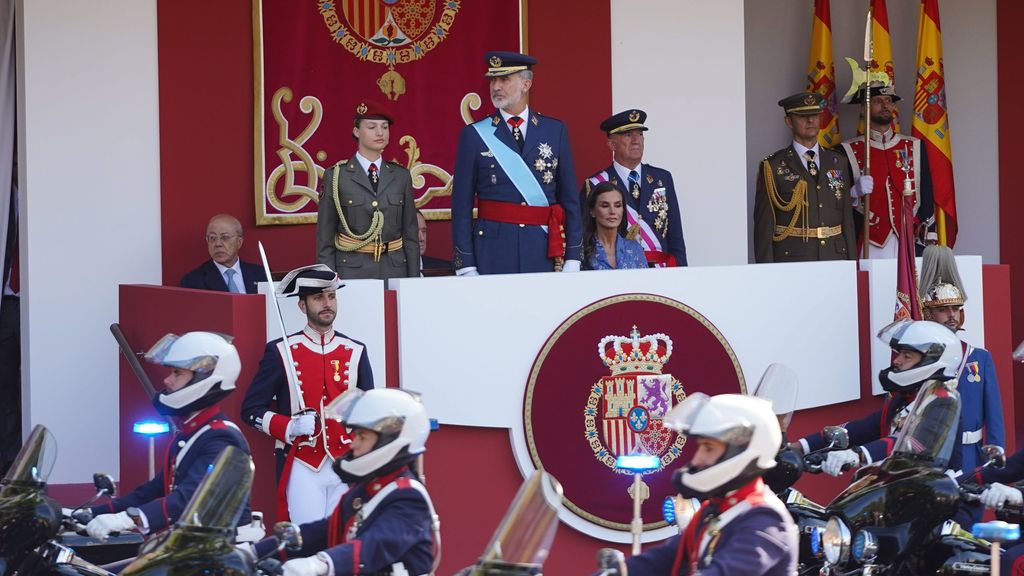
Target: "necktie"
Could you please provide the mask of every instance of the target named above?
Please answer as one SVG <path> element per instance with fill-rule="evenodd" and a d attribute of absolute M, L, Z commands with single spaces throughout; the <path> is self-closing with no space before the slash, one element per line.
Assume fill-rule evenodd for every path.
<path fill-rule="evenodd" d="M 227 286 L 229 292 L 234 293 L 243 293 L 239 289 L 237 284 L 235 283 L 234 278 L 237 273 L 234 269 L 226 269 L 224 273 Z"/>
<path fill-rule="evenodd" d="M 640 193 L 640 184 L 639 179 L 640 177 L 638 172 L 634 170 L 629 171 L 628 179 L 629 181 L 631 194 L 634 199 L 639 199 Z"/>
<path fill-rule="evenodd" d="M 521 117 L 515 116 L 509 118 L 507 122 L 511 126 L 513 137 L 517 145 L 519 152 L 522 153 L 524 145 L 524 140 L 519 127 L 524 121 Z"/>
<path fill-rule="evenodd" d="M 368 176 L 374 191 L 377 192 L 379 180 L 378 170 L 376 164 L 370 164 L 368 171 Z"/>
<path fill-rule="evenodd" d="M 806 159 L 808 172 L 814 177 L 817 177 L 818 173 L 818 167 L 814 159 L 815 158 L 815 154 L 814 150 L 807 150 L 804 154 L 804 158 Z"/>

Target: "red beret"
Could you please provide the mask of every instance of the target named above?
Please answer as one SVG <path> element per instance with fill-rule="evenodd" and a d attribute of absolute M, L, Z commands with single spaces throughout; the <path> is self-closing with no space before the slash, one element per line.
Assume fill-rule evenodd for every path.
<path fill-rule="evenodd" d="M 386 120 L 391 124 L 395 124 L 394 117 L 388 109 L 382 105 L 376 102 L 368 100 L 364 100 L 356 105 L 354 118 L 355 120 L 368 119 L 381 119 Z"/>

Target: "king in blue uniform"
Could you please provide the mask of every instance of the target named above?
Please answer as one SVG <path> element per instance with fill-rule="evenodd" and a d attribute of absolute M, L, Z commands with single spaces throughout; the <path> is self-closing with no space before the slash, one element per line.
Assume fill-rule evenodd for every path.
<path fill-rule="evenodd" d="M 586 197 L 596 185 L 604 181 L 610 181 L 624 193 L 627 206 L 627 237 L 640 241 L 650 266 L 687 266 L 686 250 L 681 223 L 680 210 L 672 176 L 669 171 L 642 162 L 647 115 L 643 110 L 632 109 L 615 114 L 601 122 L 600 129 L 606 133 L 613 158 L 612 165 L 586 179 L 581 194 L 581 205 L 585 205 Z"/>
<path fill-rule="evenodd" d="M 582 256 L 582 224 L 573 163 L 566 126 L 561 121 L 530 111 L 526 98 L 532 84 L 534 57 L 508 52 L 491 52 L 486 55 L 491 100 L 498 112 L 463 129 L 459 138 L 452 193 L 453 265 L 459 275 L 579 270 Z M 474 200 L 477 204 L 478 218 L 473 222 Z"/>

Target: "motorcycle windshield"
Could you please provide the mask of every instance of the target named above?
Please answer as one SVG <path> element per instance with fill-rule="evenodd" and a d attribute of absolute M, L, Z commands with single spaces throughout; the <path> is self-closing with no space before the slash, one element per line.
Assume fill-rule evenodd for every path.
<path fill-rule="evenodd" d="M 254 468 L 250 456 L 237 447 L 227 446 L 219 455 L 211 470 L 203 479 L 178 521 L 178 526 L 226 529 L 235 529 L 250 494 Z"/>
<path fill-rule="evenodd" d="M 23 445 L 12 465 L 3 479 L 2 483 L 6 485 L 34 485 L 45 484 L 54 466 L 56 459 L 56 440 L 46 427 L 40 425 L 36 425 Z"/>
<path fill-rule="evenodd" d="M 550 475 L 542 471 L 535 471 L 522 485 L 481 559 L 481 564 L 486 565 L 491 562 L 502 564 L 541 566 L 550 552 L 558 523 L 557 508 L 561 505 L 562 493 L 561 485 Z"/>
<path fill-rule="evenodd" d="M 791 420 L 796 407 L 799 383 L 796 372 L 786 365 L 778 363 L 773 363 L 764 372 L 754 391 L 754 396 L 771 402 L 774 412 L 778 418 L 781 429 L 785 432 Z"/>
<path fill-rule="evenodd" d="M 917 460 L 931 462 L 933 466 L 943 468 L 948 465 L 958 429 L 960 410 L 960 397 L 954 386 L 944 381 L 935 381 L 924 386 L 911 406 L 905 422 L 897 437 L 892 453 L 894 457 L 907 457 Z"/>

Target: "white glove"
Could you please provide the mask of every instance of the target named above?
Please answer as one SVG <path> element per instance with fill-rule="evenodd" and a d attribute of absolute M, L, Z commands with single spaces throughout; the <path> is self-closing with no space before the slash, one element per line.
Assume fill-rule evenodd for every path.
<path fill-rule="evenodd" d="M 71 517 L 75 510 L 73 509 L 61 507 L 62 516 L 69 518 Z"/>
<path fill-rule="evenodd" d="M 297 437 L 304 436 L 309 436 L 314 433 L 316 420 L 314 413 L 307 412 L 299 415 L 293 416 L 286 429 L 287 442 L 292 443 Z"/>
<path fill-rule="evenodd" d="M 859 198 L 864 195 L 872 193 L 873 189 L 873 177 L 869 175 L 863 175 L 851 189 L 850 193 L 852 197 Z"/>
<path fill-rule="evenodd" d="M 855 465 L 859 464 L 860 458 L 858 454 L 852 450 L 848 450 L 833 451 L 828 453 L 825 461 L 822 465 L 822 471 L 831 476 L 836 477 L 840 476 L 843 472 L 843 467 L 848 464 Z"/>
<path fill-rule="evenodd" d="M 456 276 L 478 276 L 480 275 L 475 266 L 460 268 L 456 270 Z"/>
<path fill-rule="evenodd" d="M 581 270 L 581 260 L 571 260 L 565 260 L 562 268 L 562 272 L 577 272 Z"/>
<path fill-rule="evenodd" d="M 999 483 L 993 483 L 981 493 L 979 500 L 988 508 L 999 508 L 1006 504 L 1008 504 L 1020 506 L 1024 500 L 1021 491 L 1015 488 Z"/>
<path fill-rule="evenodd" d="M 327 576 L 329 569 L 329 565 L 318 555 L 290 560 L 284 563 L 282 567 L 283 571 L 283 576 Z"/>
<path fill-rule="evenodd" d="M 92 537 L 101 540 L 105 540 L 111 532 L 124 532 L 136 530 L 137 526 L 135 522 L 125 511 L 114 514 L 106 514 L 100 515 L 93 519 L 86 527 L 86 532 Z"/>

